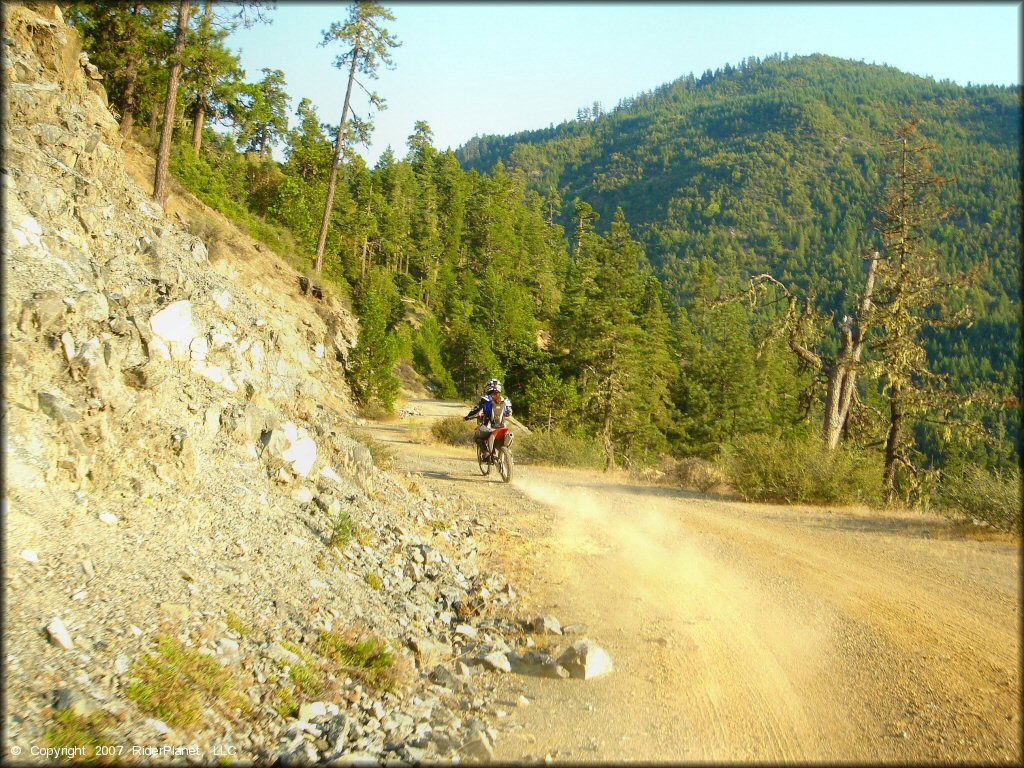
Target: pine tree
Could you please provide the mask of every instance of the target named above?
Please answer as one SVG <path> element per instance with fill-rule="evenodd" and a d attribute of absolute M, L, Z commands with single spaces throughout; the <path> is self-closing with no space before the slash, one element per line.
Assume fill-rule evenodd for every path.
<path fill-rule="evenodd" d="M 323 34 L 321 45 L 340 42 L 349 48 L 336 57 L 334 64 L 339 69 L 348 69 L 347 85 L 342 114 L 338 129 L 328 185 L 327 197 L 315 257 L 315 269 L 318 275 L 322 271 L 323 256 L 330 220 L 339 166 L 346 141 L 346 132 L 353 89 L 357 71 L 371 78 L 377 78 L 377 69 L 381 63 L 390 67 L 392 61 L 389 49 L 396 47 L 400 44 L 382 24 L 383 21 L 394 21 L 394 16 L 378 3 L 361 1 L 353 4 L 348 20 L 343 24 L 335 21 Z M 372 107 L 383 108 L 383 101 L 375 92 L 369 95 Z"/>
<path fill-rule="evenodd" d="M 401 385 L 392 371 L 398 355 L 397 341 L 390 323 L 397 297 L 388 275 L 377 269 L 369 271 L 358 296 L 357 307 L 360 319 L 360 331 L 356 347 L 352 350 L 346 370 L 346 374 L 354 396 L 361 404 L 379 403 L 388 411 L 392 410 Z"/>

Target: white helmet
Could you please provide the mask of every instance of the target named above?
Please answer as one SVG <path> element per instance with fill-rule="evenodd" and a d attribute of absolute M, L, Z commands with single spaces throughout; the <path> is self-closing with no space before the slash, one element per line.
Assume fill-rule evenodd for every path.
<path fill-rule="evenodd" d="M 487 382 L 486 387 L 486 392 L 489 393 L 493 391 L 502 392 L 502 387 L 501 382 L 496 378 L 492 378 Z"/>

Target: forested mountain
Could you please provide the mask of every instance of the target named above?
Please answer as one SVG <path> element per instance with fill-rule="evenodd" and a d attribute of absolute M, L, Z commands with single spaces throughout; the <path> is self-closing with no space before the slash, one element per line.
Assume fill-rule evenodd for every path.
<path fill-rule="evenodd" d="M 695 260 L 708 255 L 720 271 L 769 272 L 792 288 L 815 293 L 823 308 L 848 311 L 862 269 L 859 254 L 878 243 L 871 226 L 886 179 L 883 143 L 900 120 L 915 115 L 925 136 L 939 146 L 932 159 L 936 173 L 955 178 L 941 198 L 954 212 L 936 233 L 948 270 L 979 269 L 968 298 L 977 320 L 970 338 L 992 339 L 994 347 L 972 361 L 950 360 L 951 370 L 1014 373 L 1012 355 L 994 351 L 1009 352 L 1019 324 L 1021 89 L 989 86 L 965 87 L 913 76 L 892 68 L 816 55 L 808 57 L 755 59 L 695 79 L 691 75 L 624 102 L 608 113 L 586 111 L 577 120 L 546 129 L 504 137 L 486 136 L 472 139 L 456 153 L 467 167 L 485 171 L 500 160 L 508 170 L 523 170 L 530 188 L 587 201 L 606 223 L 620 206 L 671 296 L 678 302 L 689 299 Z M 960 341 L 950 340 L 949 355 L 954 358 Z"/>
<path fill-rule="evenodd" d="M 310 100 L 288 95 L 286 73 L 266 69 L 251 83 L 211 29 L 245 19 L 218 17 L 225 7 L 207 4 L 190 16 L 183 2 L 182 61 L 170 169 L 188 189 L 351 299 L 363 327 L 348 365 L 352 390 L 361 401 L 391 406 L 398 387 L 391 372 L 396 356 L 409 359 L 443 397 L 473 397 L 486 378 L 502 377 L 521 418 L 543 430 L 601 448 L 607 463 L 648 464 L 660 456 L 721 458 L 746 441 L 813 443 L 831 406 L 820 385 L 842 384 L 834 371 L 844 369 L 848 413 L 835 422 L 845 446 L 858 446 L 866 461 L 892 469 L 893 445 L 903 450 L 902 493 L 918 490 L 917 467 L 1009 467 L 1017 464 L 1020 300 L 1020 89 L 939 84 L 890 69 L 823 57 L 774 58 L 682 80 L 560 126 L 516 136 L 476 138 L 457 153 L 437 151 L 427 122 L 413 125 L 404 157 L 389 151 L 371 168 L 353 150 L 372 128 L 369 120 L 325 124 Z M 174 27 L 164 5 L 81 4 L 70 14 L 97 62 L 110 71 L 107 90 L 125 131 L 155 143 L 170 50 Z M 387 51 L 385 11 L 375 4 L 355 4 L 331 44 L 347 45 L 348 63 L 365 50 Z M 885 251 L 878 273 L 878 297 L 909 298 L 907 311 L 863 315 L 856 304 L 865 287 L 865 251 Z M 899 196 L 908 179 L 886 141 L 909 136 L 913 169 L 926 159 L 954 184 L 910 184 L 914 194 Z M 917 238 L 910 250 L 873 228 L 880 210 Z M 779 283 L 753 306 L 741 301 L 755 273 L 769 272 Z M 934 283 L 938 275 L 971 273 L 970 288 Z M 921 291 L 900 278 L 903 258 L 911 259 Z M 930 215 L 932 187 L 952 216 Z M 962 308 L 973 309 L 973 325 L 955 323 Z M 345 36 L 369 34 L 375 49 Z M 284 162 L 272 159 L 274 145 L 283 146 Z M 136 55 L 145 40 L 152 57 Z M 295 105 L 293 129 L 283 120 Z"/>
<path fill-rule="evenodd" d="M 955 390 L 991 385 L 1016 394 L 1020 382 L 1021 178 L 1021 88 L 959 85 L 910 75 L 892 68 L 815 55 L 748 60 L 695 78 L 691 75 L 620 103 L 613 111 L 582 110 L 575 121 L 510 136 L 477 136 L 456 152 L 466 167 L 483 171 L 500 162 L 510 171 L 522 171 L 531 189 L 589 203 L 604 223 L 621 207 L 659 276 L 674 308 L 692 303 L 698 262 L 707 258 L 718 281 L 735 285 L 736 278 L 767 271 L 796 292 L 813 296 L 819 309 L 841 317 L 853 311 L 864 269 L 862 255 L 880 245 L 875 225 L 891 168 L 887 167 L 886 144 L 900 120 L 915 117 L 923 135 L 937 146 L 930 154 L 935 173 L 952 180 L 941 189 L 940 201 L 951 212 L 929 235 L 943 273 L 971 273 L 971 285 L 962 296 L 950 296 L 952 307 L 967 304 L 974 315 L 971 325 L 928 334 L 928 354 L 936 370 L 948 374 Z"/>

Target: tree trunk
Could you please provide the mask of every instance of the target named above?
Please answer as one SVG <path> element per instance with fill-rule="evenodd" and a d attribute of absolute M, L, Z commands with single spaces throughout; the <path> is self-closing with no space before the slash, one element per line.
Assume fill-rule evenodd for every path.
<path fill-rule="evenodd" d="M 150 140 L 150 145 L 156 144 L 157 138 L 157 131 L 158 119 L 160 112 L 160 108 L 157 101 L 155 100 L 151 103 L 150 110 L 150 124 L 149 128 Z"/>
<path fill-rule="evenodd" d="M 181 60 L 189 13 L 189 0 L 179 0 L 177 27 L 174 47 L 171 62 L 161 135 L 157 155 L 157 162 L 154 182 L 153 199 L 162 206 L 166 206 L 168 194 L 168 183 L 169 159 L 174 123 L 178 78 L 181 70 Z"/>
<path fill-rule="evenodd" d="M 138 55 L 136 51 L 137 41 L 133 38 L 128 45 L 130 51 L 125 71 L 125 87 L 123 101 L 123 109 L 119 129 L 122 136 L 129 137 L 133 127 L 137 81 Z M 138 16 L 140 12 L 140 3 L 134 3 L 132 14 Z"/>
<path fill-rule="evenodd" d="M 610 351 L 610 365 L 608 381 L 608 390 L 605 404 L 602 431 L 602 442 L 605 455 L 604 472 L 615 469 L 614 448 L 611 436 L 612 432 L 613 410 L 613 381 L 615 373 L 616 351 L 614 341 Z"/>
<path fill-rule="evenodd" d="M 890 396 L 890 420 L 885 449 L 885 464 L 883 476 L 883 487 L 886 499 L 889 503 L 894 500 L 896 494 L 895 481 L 895 475 L 899 445 L 901 439 L 904 415 L 901 387 L 897 381 L 893 386 Z"/>
<path fill-rule="evenodd" d="M 323 253 L 327 236 L 341 156 L 344 142 L 344 132 L 359 55 L 359 51 L 357 47 L 353 53 L 353 57 L 349 75 L 341 120 L 339 125 L 329 179 L 328 191 L 324 214 L 319 235 L 315 259 L 315 271 L 319 275 L 322 269 Z"/>
<path fill-rule="evenodd" d="M 202 132 L 205 116 L 205 97 L 200 96 L 196 106 L 193 129 L 192 146 L 194 155 L 198 158 L 200 150 L 202 137 Z"/>

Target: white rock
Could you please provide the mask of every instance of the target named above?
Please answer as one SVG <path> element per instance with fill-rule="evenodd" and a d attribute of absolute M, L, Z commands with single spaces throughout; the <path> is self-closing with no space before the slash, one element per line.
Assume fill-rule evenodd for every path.
<path fill-rule="evenodd" d="M 26 550 L 28 549 L 20 551 L 19 555 L 25 560 L 32 563 L 37 563 L 39 560 L 36 552 L 32 550 Z"/>
<path fill-rule="evenodd" d="M 291 465 L 293 472 L 297 475 L 304 478 L 308 476 L 316 460 L 316 443 L 305 434 L 305 430 L 300 430 L 293 423 L 289 422 L 283 426 L 285 433 L 292 441 L 290 447 L 282 453 L 282 458 Z"/>
<path fill-rule="evenodd" d="M 481 660 L 484 665 L 488 668 L 495 671 L 511 672 L 511 664 L 505 653 L 495 651 L 484 656 Z"/>
<path fill-rule="evenodd" d="M 116 525 L 119 519 L 113 514 L 109 512 L 103 512 L 99 514 L 99 520 L 106 524 L 112 525 Z"/>
<path fill-rule="evenodd" d="M 476 638 L 478 634 L 477 630 L 473 627 L 462 623 L 455 628 L 455 633 L 471 638 Z"/>
<path fill-rule="evenodd" d="M 64 351 L 66 360 L 70 362 L 74 359 L 76 351 L 73 337 L 70 332 L 64 332 L 60 338 Z"/>
<path fill-rule="evenodd" d="M 158 337 L 154 337 L 147 342 L 147 353 L 150 358 L 167 361 L 171 360 L 171 352 L 167 345 Z"/>
<path fill-rule="evenodd" d="M 213 295 L 214 302 L 223 310 L 227 310 L 230 303 L 231 296 L 227 290 L 216 292 Z"/>
<path fill-rule="evenodd" d="M 342 483 L 342 478 L 329 466 L 324 466 L 320 472 L 320 476 L 325 479 L 335 483 Z"/>
<path fill-rule="evenodd" d="M 588 680 L 614 670 L 610 656 L 592 640 L 582 639 L 569 646 L 558 659 L 558 663 L 566 669 L 573 678 Z"/>
<path fill-rule="evenodd" d="M 187 300 L 180 300 L 173 303 L 151 317 L 150 324 L 154 334 L 166 343 L 170 347 L 172 358 L 185 360 L 189 358 L 189 346 L 199 333 L 194 322 L 191 302 Z"/>
<path fill-rule="evenodd" d="M 42 230 L 38 222 L 31 215 L 25 214 L 23 218 L 12 229 L 12 233 L 19 245 L 31 244 L 37 246 L 41 244 L 40 236 L 42 235 Z"/>
<path fill-rule="evenodd" d="M 298 720 L 308 723 L 317 718 L 321 718 L 327 716 L 327 705 L 323 702 L 314 702 L 310 703 L 306 703 L 300 706 Z"/>
<path fill-rule="evenodd" d="M 58 645 L 66 650 L 73 649 L 73 642 L 67 629 L 60 618 L 55 617 L 46 627 L 50 640 L 53 644 Z"/>
<path fill-rule="evenodd" d="M 189 348 L 190 350 L 190 356 L 192 360 L 199 360 L 201 361 L 206 359 L 209 347 L 208 343 L 205 337 L 199 336 L 192 340 Z"/>
<path fill-rule="evenodd" d="M 130 626 L 130 630 L 133 635 L 137 637 L 143 635 L 143 630 L 137 626 L 133 624 Z"/>
<path fill-rule="evenodd" d="M 323 343 L 321 341 L 315 345 L 314 350 L 315 357 L 319 359 L 323 359 L 325 355 L 325 348 Z"/>
<path fill-rule="evenodd" d="M 171 729 L 166 724 L 159 720 L 150 718 L 145 720 L 145 724 L 162 734 L 168 734 Z"/>
<path fill-rule="evenodd" d="M 314 494 L 310 489 L 301 486 L 294 489 L 291 494 L 291 498 L 297 502 L 303 504 L 309 503 L 313 500 Z"/>

